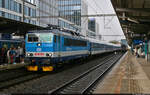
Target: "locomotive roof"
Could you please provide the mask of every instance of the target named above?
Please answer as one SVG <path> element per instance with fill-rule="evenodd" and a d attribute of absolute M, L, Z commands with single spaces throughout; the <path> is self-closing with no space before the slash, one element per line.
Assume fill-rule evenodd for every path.
<path fill-rule="evenodd" d="M 69 30 L 67 31 L 63 31 L 56 29 L 51 29 L 53 30 L 47 29 L 43 29 L 45 30 L 32 30 L 27 33 L 52 33 L 56 35 L 60 35 L 69 36 L 76 38 L 83 39 L 84 40 L 88 40 L 83 36 L 76 34 L 78 33 L 69 32 Z"/>
<path fill-rule="evenodd" d="M 52 33 L 56 35 L 62 35 L 71 37 L 75 38 L 89 41 L 95 43 L 104 44 L 109 45 L 118 46 L 120 45 L 117 45 L 110 43 L 106 41 L 99 40 L 90 38 L 87 38 L 83 36 L 75 34 L 72 34 L 74 33 L 69 31 L 71 30 L 66 31 L 62 31 L 58 29 L 46 29 L 42 30 L 32 30 L 27 33 Z"/>

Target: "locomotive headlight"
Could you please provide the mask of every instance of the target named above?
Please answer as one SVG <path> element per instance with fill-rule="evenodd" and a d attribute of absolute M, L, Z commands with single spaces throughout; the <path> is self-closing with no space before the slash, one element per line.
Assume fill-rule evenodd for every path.
<path fill-rule="evenodd" d="M 41 46 L 40 42 L 39 44 L 38 42 L 37 46 Z"/>
<path fill-rule="evenodd" d="M 27 56 L 33 56 L 33 53 L 28 53 Z"/>
<path fill-rule="evenodd" d="M 29 52 L 27 55 L 28 56 L 30 56 Z"/>
<path fill-rule="evenodd" d="M 47 57 L 51 57 L 53 55 L 51 53 L 47 54 L 49 53 L 46 54 Z"/>
<path fill-rule="evenodd" d="M 49 52 L 49 56 L 52 56 L 51 52 L 50 54 Z"/>

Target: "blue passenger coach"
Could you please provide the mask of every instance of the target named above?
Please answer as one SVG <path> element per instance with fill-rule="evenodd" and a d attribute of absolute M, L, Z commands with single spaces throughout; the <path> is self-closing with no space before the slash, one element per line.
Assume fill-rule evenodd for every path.
<path fill-rule="evenodd" d="M 22 46 L 22 42 L 24 42 L 20 40 L 16 40 L 12 39 L 13 40 L 0 40 L 0 48 L 4 47 L 8 49 L 12 47 L 18 48 L 16 47 L 21 46 Z"/>
<path fill-rule="evenodd" d="M 90 48 L 91 52 L 91 55 L 95 55 L 108 52 L 112 52 L 118 49 L 117 48 L 114 44 L 113 44 L 106 42 L 93 39 L 95 40 L 91 39 L 89 39 L 89 40 L 91 44 L 91 50 Z"/>
<path fill-rule="evenodd" d="M 62 63 L 66 61 L 88 56 L 90 52 L 89 53 L 90 46 L 88 41 L 79 36 L 72 36 L 72 35 L 61 31 L 57 29 L 52 29 L 54 30 L 40 30 L 30 31 L 26 36 L 25 48 L 26 52 L 26 57 L 30 59 L 32 63 L 31 65 L 26 68 L 30 71 L 37 71 L 40 69 L 42 69 L 44 71 L 51 71 L 60 63 Z M 35 65 L 36 64 L 38 65 Z"/>

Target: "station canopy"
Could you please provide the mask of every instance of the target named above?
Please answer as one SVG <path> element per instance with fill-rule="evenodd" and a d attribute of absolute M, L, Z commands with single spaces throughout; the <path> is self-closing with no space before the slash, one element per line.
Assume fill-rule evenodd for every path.
<path fill-rule="evenodd" d="M 17 35 L 25 35 L 28 30 L 32 30 L 37 29 L 43 28 L 42 27 L 35 25 L 27 23 L 14 20 L 5 18 L 4 17 L 0 17 L 0 33 L 15 33 Z"/>
<path fill-rule="evenodd" d="M 129 44 L 131 45 L 132 41 L 136 39 L 139 39 L 143 40 L 148 38 L 149 40 L 150 38 L 150 0 L 111 0 L 111 1 L 116 12 L 121 24 L 122 28 L 127 39 Z"/>

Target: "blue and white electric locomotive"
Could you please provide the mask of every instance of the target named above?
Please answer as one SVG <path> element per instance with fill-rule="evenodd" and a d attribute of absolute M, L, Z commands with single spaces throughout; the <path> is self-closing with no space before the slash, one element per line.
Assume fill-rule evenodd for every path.
<path fill-rule="evenodd" d="M 32 64 L 26 68 L 30 71 L 37 71 L 41 69 L 41 70 L 46 71 L 52 71 L 57 64 L 61 63 L 65 61 L 66 61 L 83 57 L 87 57 L 89 55 L 90 51 L 90 46 L 89 41 L 86 40 L 79 36 L 74 36 L 68 33 L 63 32 L 57 29 L 52 29 L 54 30 L 37 30 L 31 31 L 28 33 L 27 33 L 25 41 L 26 41 L 25 46 L 26 53 L 26 57 L 30 59 L 32 62 Z"/>

